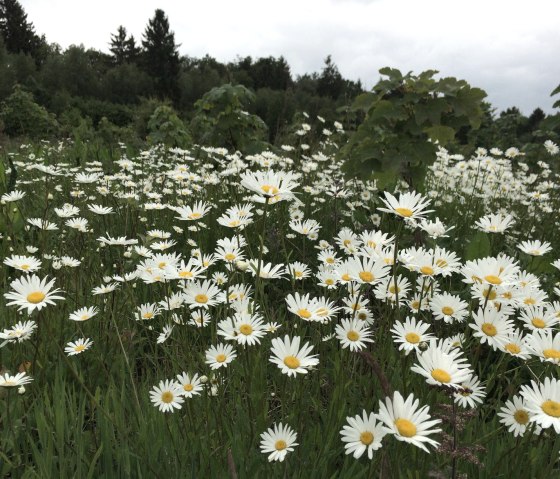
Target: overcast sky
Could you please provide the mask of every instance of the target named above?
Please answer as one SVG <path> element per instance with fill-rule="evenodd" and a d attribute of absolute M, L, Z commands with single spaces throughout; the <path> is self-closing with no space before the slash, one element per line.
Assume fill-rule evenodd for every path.
<path fill-rule="evenodd" d="M 560 82 L 560 0 L 380 0 L 162 0 L 158 2 L 146 0 L 20 0 L 39 34 L 45 34 L 49 42 L 56 42 L 64 48 L 72 44 L 81 44 L 107 52 L 110 36 L 121 24 L 139 40 L 156 7 L 163 9 L 167 14 L 181 53 L 195 58 L 208 54 L 225 63 L 239 56 L 285 56 L 295 75 L 321 70 L 325 57 L 330 54 L 344 77 L 361 81 L 369 88 L 377 81 L 379 68 L 389 66 L 416 73 L 429 69 L 438 69 L 441 76 L 455 76 L 485 90 L 491 103 L 499 110 L 516 105 L 527 115 L 538 106 L 549 112 L 553 111 L 550 93 Z"/>

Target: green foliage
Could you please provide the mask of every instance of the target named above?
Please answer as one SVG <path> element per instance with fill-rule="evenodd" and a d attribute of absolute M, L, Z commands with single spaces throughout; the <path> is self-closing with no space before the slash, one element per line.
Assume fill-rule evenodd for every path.
<path fill-rule="evenodd" d="M 136 65 L 131 63 L 123 63 L 112 68 L 108 71 L 103 80 L 104 85 L 104 89 L 106 89 L 108 100 L 114 103 L 127 104 L 135 104 L 139 103 L 141 97 L 149 94 L 152 89 L 152 81 L 150 77 Z"/>
<path fill-rule="evenodd" d="M 327 96 L 333 99 L 337 99 L 342 92 L 344 85 L 344 80 L 337 67 L 332 60 L 331 55 L 328 55 L 325 61 L 325 65 L 318 80 L 317 90 L 320 95 Z"/>
<path fill-rule="evenodd" d="M 127 36 L 126 28 L 122 26 L 119 26 L 117 33 L 111 35 L 110 50 L 117 65 L 121 65 L 127 63 L 131 63 L 137 61 L 141 50 L 136 46 L 136 42 L 133 35 Z"/>
<path fill-rule="evenodd" d="M 560 83 L 551 93 L 551 97 L 556 95 L 560 93 Z M 553 108 L 560 108 L 560 99 L 559 99 L 555 101 L 553 105 Z"/>
<path fill-rule="evenodd" d="M 45 42 L 44 38 L 39 37 L 35 32 L 33 24 L 27 21 L 27 15 L 24 11 L 20 3 L 16 0 L 0 0 L 0 33 L 9 52 L 14 53 L 21 53 L 33 56 L 39 64 L 41 59 L 42 47 Z"/>
<path fill-rule="evenodd" d="M 268 88 L 262 88 L 256 91 L 255 112 L 268 126 L 269 130 L 269 142 L 274 142 L 280 132 L 287 127 L 289 120 L 293 117 L 296 112 L 296 106 L 293 92 L 285 92 Z"/>
<path fill-rule="evenodd" d="M 192 144 L 192 139 L 183 121 L 179 118 L 174 110 L 170 106 L 162 105 L 157 108 L 153 113 L 148 123 L 149 134 L 147 139 L 150 144 L 163 144 L 167 146 L 185 148 Z"/>
<path fill-rule="evenodd" d="M 163 10 L 157 9 L 153 17 L 149 22 L 144 33 L 142 43 L 143 48 L 142 55 L 142 64 L 145 70 L 153 79 L 156 94 L 161 98 L 169 97 L 176 98 L 177 94 L 177 81 L 180 70 L 180 63 L 178 51 L 178 47 L 175 43 L 174 34 L 170 29 L 169 22 Z"/>
<path fill-rule="evenodd" d="M 443 146 L 453 143 L 457 133 L 462 127 L 478 128 L 483 116 L 482 101 L 486 94 L 482 89 L 472 87 L 465 81 L 450 77 L 435 79 L 436 70 L 429 70 L 415 76 L 410 73 L 403 75 L 398 69 L 384 68 L 379 71 L 383 77 L 371 91 L 358 96 L 350 109 L 366 116 L 341 153 L 341 157 L 348 157 L 347 171 L 357 175 L 375 175 L 381 173 L 394 180 L 400 175 L 412 176 L 422 170 L 434 159 L 437 146 L 436 142 Z"/>
<path fill-rule="evenodd" d="M 31 138 L 38 138 L 49 135 L 56 131 L 58 126 L 54 117 L 34 101 L 33 95 L 16 86 L 11 94 L 2 105 L 0 111 L 0 118 L 4 124 L 4 132 L 10 136 L 27 136 Z"/>
<path fill-rule="evenodd" d="M 267 131 L 267 127 L 263 120 L 256 115 L 247 112 L 249 105 L 255 101 L 255 94 L 241 85 L 227 84 L 214 88 L 195 103 L 195 116 L 191 123 L 196 142 L 248 152 L 262 150 L 266 145 L 263 140 Z"/>

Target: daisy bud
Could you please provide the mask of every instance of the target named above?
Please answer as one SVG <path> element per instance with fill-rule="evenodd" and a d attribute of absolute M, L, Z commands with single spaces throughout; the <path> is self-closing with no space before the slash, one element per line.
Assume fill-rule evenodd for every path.
<path fill-rule="evenodd" d="M 238 270 L 244 272 L 248 269 L 249 265 L 249 263 L 244 261 L 237 261 L 235 264 Z"/>
<path fill-rule="evenodd" d="M 26 390 L 24 386 L 23 385 L 18 388 L 18 394 L 22 395 L 24 394 Z"/>

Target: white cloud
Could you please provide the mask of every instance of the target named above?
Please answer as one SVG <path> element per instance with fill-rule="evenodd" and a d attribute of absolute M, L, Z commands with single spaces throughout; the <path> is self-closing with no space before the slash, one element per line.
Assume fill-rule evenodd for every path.
<path fill-rule="evenodd" d="M 441 0 L 285 0 L 281 2 L 261 0 L 152 1 L 146 0 L 100 0 L 93 2 L 70 0 L 21 0 L 38 33 L 46 33 L 47 39 L 66 47 L 74 42 L 107 51 L 110 36 L 122 23 L 138 40 L 156 8 L 162 8 L 167 14 L 182 54 L 199 57 L 207 53 L 221 61 L 231 61 L 237 56 L 285 56 L 295 74 L 321 70 L 325 56 L 331 54 L 344 77 L 361 80 L 368 88 L 378 80 L 378 68 L 389 66 L 417 73 L 426 69 L 438 69 L 442 75 L 463 78 L 488 92 L 490 101 L 500 110 L 515 104 L 528 114 L 537 106 L 551 112 L 552 99 L 548 96 L 560 81 L 560 63 L 556 60 L 560 46 L 560 30 L 557 25 L 560 3 L 552 0 L 535 0 L 531 2 L 516 0 L 472 0 L 466 3 Z"/>

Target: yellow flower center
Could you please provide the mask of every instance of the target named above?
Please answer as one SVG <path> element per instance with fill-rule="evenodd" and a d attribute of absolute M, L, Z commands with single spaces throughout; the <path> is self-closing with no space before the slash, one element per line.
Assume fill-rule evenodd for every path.
<path fill-rule="evenodd" d="M 347 339 L 351 341 L 356 341 L 360 338 L 359 334 L 355 331 L 352 330 L 347 333 Z"/>
<path fill-rule="evenodd" d="M 246 336 L 251 335 L 253 331 L 253 328 L 248 324 L 244 324 L 239 327 L 239 329 L 240 333 Z"/>
<path fill-rule="evenodd" d="M 192 391 L 194 388 L 194 386 L 193 385 L 189 383 L 190 384 L 185 384 L 183 387 L 184 390 L 188 392 Z"/>
<path fill-rule="evenodd" d="M 284 359 L 284 363 L 288 368 L 293 369 L 297 369 L 300 365 L 301 364 L 298 358 L 297 358 L 293 356 L 286 356 Z"/>
<path fill-rule="evenodd" d="M 517 423 L 524 425 L 528 423 L 529 421 L 529 417 L 527 412 L 523 410 L 517 410 L 514 414 L 513 416 Z"/>
<path fill-rule="evenodd" d="M 481 327 L 483 333 L 487 335 L 492 337 L 496 335 L 497 334 L 497 330 L 495 326 L 493 324 L 489 323 L 483 323 Z"/>
<path fill-rule="evenodd" d="M 223 363 L 226 359 L 226 355 L 224 354 L 218 354 L 215 358 L 216 361 L 220 363 Z"/>
<path fill-rule="evenodd" d="M 334 280 L 329 278 L 330 279 L 326 279 L 325 282 L 326 285 L 330 286 L 334 284 Z"/>
<path fill-rule="evenodd" d="M 341 275 L 341 279 L 345 281 L 351 281 L 351 277 L 350 276 L 348 273 L 343 273 L 345 274 Z"/>
<path fill-rule="evenodd" d="M 75 346 L 74 351 L 77 352 L 81 352 L 85 350 L 86 349 L 85 345 L 82 344 L 80 345 Z"/>
<path fill-rule="evenodd" d="M 422 274 L 430 276 L 434 274 L 434 269 L 430 266 L 424 266 L 420 268 L 420 271 Z"/>
<path fill-rule="evenodd" d="M 167 263 L 165 262 L 161 262 L 158 264 L 158 268 L 162 269 L 166 267 L 167 265 Z"/>
<path fill-rule="evenodd" d="M 417 333 L 411 332 L 409 334 L 408 332 L 405 336 L 406 341 L 412 344 L 416 344 L 419 343 L 421 338 L 420 337 Z"/>
<path fill-rule="evenodd" d="M 274 446 L 277 451 L 281 451 L 287 448 L 287 443 L 283 440 L 278 440 L 275 442 L 275 446 Z"/>
<path fill-rule="evenodd" d="M 162 395 L 161 398 L 162 402 L 167 403 L 167 404 L 172 402 L 174 398 L 174 397 L 173 393 L 169 391 L 165 391 Z"/>
<path fill-rule="evenodd" d="M 546 325 L 545 321 L 543 319 L 539 318 L 533 318 L 531 322 L 533 326 L 534 326 L 537 328 L 544 328 Z"/>
<path fill-rule="evenodd" d="M 304 308 L 298 310 L 297 314 L 301 317 L 305 319 L 307 319 L 311 317 L 312 315 L 312 313 L 308 310 Z"/>
<path fill-rule="evenodd" d="M 391 294 L 395 294 L 395 292 L 400 292 L 400 288 L 395 288 L 394 284 L 389 287 L 389 291 Z"/>
<path fill-rule="evenodd" d="M 374 442 L 374 435 L 369 431 L 365 431 L 360 434 L 360 440 L 362 443 L 363 444 L 367 446 Z"/>
<path fill-rule="evenodd" d="M 142 315 L 142 317 L 145 319 L 150 319 L 155 316 L 154 315 L 154 314 L 150 312 L 147 312 Z"/>
<path fill-rule="evenodd" d="M 20 270 L 21 269 L 25 271 L 27 271 L 30 267 L 30 265 L 26 264 L 24 264 L 20 266 Z"/>
<path fill-rule="evenodd" d="M 40 292 L 33 292 L 27 295 L 27 302 L 34 304 L 37 304 L 44 300 L 46 296 L 44 293 Z"/>
<path fill-rule="evenodd" d="M 437 260 L 436 260 L 435 264 L 439 267 L 442 268 L 446 268 L 444 267 L 448 266 L 448 262 L 445 260 L 441 258 Z"/>
<path fill-rule="evenodd" d="M 547 400 L 542 403 L 541 408 L 545 414 L 546 414 L 553 417 L 560 417 L 560 402 L 555 401 L 551 400 Z"/>
<path fill-rule="evenodd" d="M 506 350 L 512 354 L 519 354 L 521 350 L 521 348 L 516 344 L 512 343 L 508 343 L 505 347 Z"/>
<path fill-rule="evenodd" d="M 280 190 L 276 187 L 272 185 L 263 185 L 262 187 L 261 185 L 261 190 L 266 194 L 276 195 L 279 191 Z"/>
<path fill-rule="evenodd" d="M 533 298 L 529 297 L 529 298 L 524 299 L 524 304 L 528 305 L 532 305 L 536 304 L 536 300 Z"/>
<path fill-rule="evenodd" d="M 184 278 L 191 278 L 193 277 L 193 273 L 189 271 L 181 271 L 178 273 L 179 277 Z"/>
<path fill-rule="evenodd" d="M 454 309 L 448 306 L 446 306 L 442 308 L 442 313 L 445 315 L 449 316 L 453 315 L 454 311 Z"/>
<path fill-rule="evenodd" d="M 351 244 L 351 240 L 350 239 L 346 239 L 343 241 L 343 245 L 346 246 L 350 245 Z"/>
<path fill-rule="evenodd" d="M 482 295 L 489 300 L 491 300 L 492 301 L 496 299 L 497 295 L 496 291 L 492 289 L 484 289 Z"/>
<path fill-rule="evenodd" d="M 449 383 L 451 380 L 451 375 L 447 372 L 445 370 L 439 369 L 436 369 L 432 370 L 431 375 L 436 381 L 443 383 Z"/>
<path fill-rule="evenodd" d="M 232 220 L 234 221 L 230 221 L 229 224 L 230 227 L 236 227 L 240 225 L 240 221 L 236 220 Z"/>
<path fill-rule="evenodd" d="M 395 209 L 395 212 L 404 217 L 410 217 L 413 215 L 413 211 L 410 209 L 402 207 L 400 207 Z"/>
<path fill-rule="evenodd" d="M 404 418 L 400 418 L 395 421 L 395 425 L 400 435 L 409 438 L 415 436 L 417 431 L 416 426 L 412 422 Z"/>
<path fill-rule="evenodd" d="M 502 279 L 497 276 L 493 275 L 488 275 L 483 278 L 490 284 L 495 285 L 499 285 L 502 283 Z"/>
<path fill-rule="evenodd" d="M 192 213 L 188 216 L 190 219 L 198 219 L 202 217 L 201 213 L 196 212 L 194 212 Z"/>
<path fill-rule="evenodd" d="M 544 349 L 543 352 L 544 357 L 548 359 L 553 359 L 557 360 L 560 359 L 560 351 L 555 349 Z"/>
<path fill-rule="evenodd" d="M 360 279 L 365 282 L 370 282 L 374 280 L 375 278 L 373 274 L 371 272 L 367 271 L 361 271 L 359 274 Z"/>
<path fill-rule="evenodd" d="M 84 315 L 81 315 L 80 319 L 83 321 L 85 321 L 89 319 L 91 317 L 87 314 L 82 314 Z"/>
<path fill-rule="evenodd" d="M 231 253 L 227 253 L 224 257 L 225 260 L 227 261 L 231 261 L 235 260 L 236 256 L 235 254 Z"/>
<path fill-rule="evenodd" d="M 194 299 L 198 303 L 203 304 L 208 302 L 208 296 L 204 294 L 197 294 Z"/>

